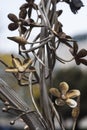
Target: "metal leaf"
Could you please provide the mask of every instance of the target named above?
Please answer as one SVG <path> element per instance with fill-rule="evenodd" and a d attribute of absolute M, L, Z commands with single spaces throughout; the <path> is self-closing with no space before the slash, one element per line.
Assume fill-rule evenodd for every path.
<path fill-rule="evenodd" d="M 27 44 L 26 38 L 25 40 L 23 37 L 17 36 L 13 36 L 15 37 L 6 37 L 9 39 L 21 45 L 23 45 Z"/>
<path fill-rule="evenodd" d="M 61 40 L 65 40 L 66 38 L 66 34 L 64 32 L 60 32 L 59 34 L 58 32 L 59 37 Z"/>
<path fill-rule="evenodd" d="M 87 56 L 87 50 L 83 49 L 82 49 L 78 52 L 77 56 L 80 58 Z"/>
<path fill-rule="evenodd" d="M 81 61 L 80 63 L 80 59 L 76 58 L 75 57 L 76 64 L 79 65 L 80 65 Z"/>
<path fill-rule="evenodd" d="M 87 65 L 87 60 L 85 59 L 79 59 L 79 62 L 85 65 Z"/>
<path fill-rule="evenodd" d="M 59 33 L 61 29 L 62 32 L 62 24 L 58 21 L 56 21 L 54 28 L 54 30 L 58 33 Z"/>

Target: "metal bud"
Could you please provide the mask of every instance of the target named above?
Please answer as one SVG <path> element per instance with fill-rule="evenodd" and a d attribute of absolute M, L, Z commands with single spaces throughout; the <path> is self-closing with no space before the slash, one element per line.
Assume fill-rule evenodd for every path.
<path fill-rule="evenodd" d="M 18 36 L 13 36 L 15 37 L 6 37 L 9 39 L 21 45 L 23 45 L 27 44 L 27 40 L 22 37 Z"/>
<path fill-rule="evenodd" d="M 11 122 L 10 120 L 10 125 L 14 125 L 15 123 L 15 121 L 13 119 Z"/>
<path fill-rule="evenodd" d="M 7 108 L 3 107 L 5 108 L 2 108 L 3 113 L 4 112 L 7 112 Z"/>
<path fill-rule="evenodd" d="M 27 125 L 25 125 L 24 130 L 29 130 L 29 126 Z"/>

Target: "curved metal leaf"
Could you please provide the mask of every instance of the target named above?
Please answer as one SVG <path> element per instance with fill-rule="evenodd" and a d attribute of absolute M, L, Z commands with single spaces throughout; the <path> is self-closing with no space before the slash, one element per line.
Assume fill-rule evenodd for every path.
<path fill-rule="evenodd" d="M 87 50 L 83 49 L 82 49 L 78 52 L 77 56 L 80 58 L 87 56 Z"/>
<path fill-rule="evenodd" d="M 17 36 L 13 36 L 15 37 L 6 37 L 9 39 L 21 45 L 23 45 L 27 44 L 26 38 L 25 40 L 23 37 Z"/>

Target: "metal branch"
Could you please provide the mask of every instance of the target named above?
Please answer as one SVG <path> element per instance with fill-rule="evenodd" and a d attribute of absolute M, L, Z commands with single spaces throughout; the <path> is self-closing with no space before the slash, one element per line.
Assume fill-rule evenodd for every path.
<path fill-rule="evenodd" d="M 30 50 L 25 49 L 24 51 L 20 45 L 20 51 L 24 53 L 29 52 L 31 52 L 37 49 L 38 49 L 43 46 L 49 41 L 52 39 L 49 39 L 43 42 L 39 45 L 29 49 Z"/>
<path fill-rule="evenodd" d="M 50 99 L 49 97 L 49 102 L 52 109 L 55 114 L 57 120 L 60 125 L 60 127 L 63 129 L 61 130 L 65 130 L 65 129 L 61 121 L 60 116 L 56 110 L 56 109 Z"/>
<path fill-rule="evenodd" d="M 43 117 L 37 106 L 37 105 L 34 99 L 33 93 L 33 89 L 32 86 L 33 88 L 32 83 L 32 75 L 33 77 L 32 73 L 32 71 L 29 75 L 29 86 L 30 94 L 32 101 L 33 104 L 37 112 L 42 120 L 46 123 L 46 122 Z"/>

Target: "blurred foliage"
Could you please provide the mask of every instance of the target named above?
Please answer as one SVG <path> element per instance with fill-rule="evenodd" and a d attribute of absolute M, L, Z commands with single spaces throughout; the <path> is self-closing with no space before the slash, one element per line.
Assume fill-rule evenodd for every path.
<path fill-rule="evenodd" d="M 18 90 L 18 85 L 16 80 L 12 74 L 13 73 L 6 73 L 5 70 L 7 67 L 8 66 L 12 66 L 12 62 L 11 55 L 7 54 L 0 54 L 0 60 L 4 62 L 4 64 L 0 62 L 0 78 L 1 78 L 9 84 L 10 86 L 16 90 Z M 6 64 L 6 65 L 5 66 L 5 64 Z"/>
<path fill-rule="evenodd" d="M 0 54 L 0 60 L 4 61 L 7 65 L 12 66 L 12 59 L 10 54 Z"/>
<path fill-rule="evenodd" d="M 79 119 L 80 119 L 85 116 L 87 116 L 87 71 L 85 71 L 85 72 L 80 69 L 76 67 L 72 67 L 74 68 L 62 69 L 58 71 L 56 70 L 53 83 L 55 87 L 58 87 L 58 84 L 63 81 L 67 82 L 70 86 L 70 89 L 76 89 L 80 90 L 81 94 L 81 107 Z M 64 116 L 65 114 L 65 118 L 70 116 L 69 113 L 70 109 L 69 108 L 65 110 L 65 108 L 62 108 L 61 110 L 63 114 Z"/>
<path fill-rule="evenodd" d="M 74 38 L 77 42 L 78 41 L 82 42 L 87 40 L 87 33 L 84 33 L 80 34 L 73 36 L 73 40 Z"/>

